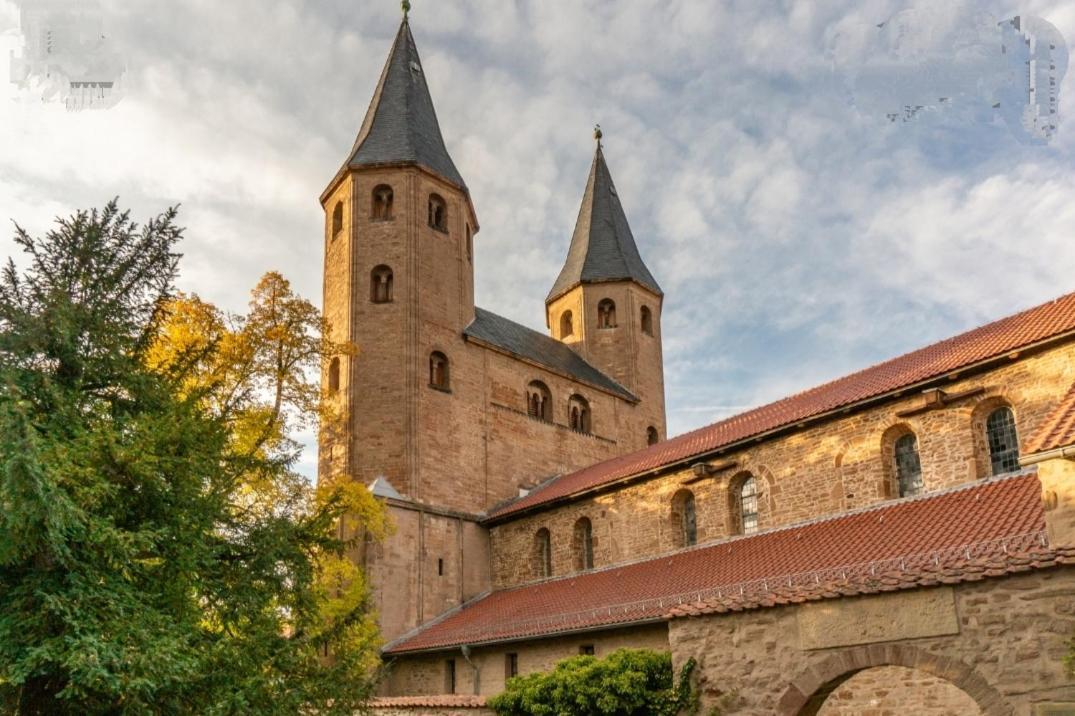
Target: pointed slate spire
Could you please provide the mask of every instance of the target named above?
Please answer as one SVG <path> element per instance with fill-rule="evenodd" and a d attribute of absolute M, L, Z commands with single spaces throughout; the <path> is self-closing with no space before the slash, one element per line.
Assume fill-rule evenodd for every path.
<path fill-rule="evenodd" d="M 580 210 L 565 264 L 546 299 L 550 302 L 581 283 L 633 280 L 659 295 L 664 294 L 642 260 L 604 158 L 601 142 L 601 131 L 599 126 L 594 130 L 597 146 Z"/>
<path fill-rule="evenodd" d="M 416 164 L 430 170 L 464 190 L 466 186 L 445 146 L 407 15 L 410 3 L 404 3 L 404 17 L 370 105 L 353 147 L 348 166 L 355 167 L 395 164 Z"/>

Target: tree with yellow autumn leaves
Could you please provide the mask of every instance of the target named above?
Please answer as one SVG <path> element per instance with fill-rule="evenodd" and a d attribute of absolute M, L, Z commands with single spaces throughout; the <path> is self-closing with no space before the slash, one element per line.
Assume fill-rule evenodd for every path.
<path fill-rule="evenodd" d="M 18 714 L 175 713 L 234 714 L 354 713 L 369 698 L 376 681 L 378 637 L 362 574 L 346 556 L 359 540 L 376 539 L 388 528 L 383 510 L 364 487 L 339 475 L 314 486 L 294 469 L 301 449 L 294 434 L 338 419 L 323 407 L 319 377 L 323 360 L 359 349 L 331 342 L 320 313 L 278 274 L 269 272 L 254 288 L 247 313 L 231 315 L 194 296 L 174 292 L 181 231 L 173 209 L 138 227 L 112 202 L 102 210 L 78 212 L 38 239 L 17 228 L 16 241 L 27 258 L 23 269 L 10 262 L 0 278 L 0 628 L 0 706 Z"/>

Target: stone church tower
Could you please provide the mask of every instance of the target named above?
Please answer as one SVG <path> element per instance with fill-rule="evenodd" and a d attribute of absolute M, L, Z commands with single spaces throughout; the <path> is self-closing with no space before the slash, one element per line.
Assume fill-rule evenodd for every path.
<path fill-rule="evenodd" d="M 597 146 L 566 261 L 546 300 L 546 320 L 555 337 L 570 346 L 589 362 L 642 398 L 641 418 L 650 434 L 651 443 L 663 438 L 665 417 L 662 344 L 659 338 L 663 292 L 641 258 L 605 159 L 599 127 L 595 133 Z"/>
<path fill-rule="evenodd" d="M 548 299 L 547 316 L 553 325 L 551 337 L 478 307 L 474 303 L 474 240 L 479 224 L 466 183 L 446 149 L 409 22 L 405 15 L 353 147 L 320 199 L 325 215 L 324 311 L 334 340 L 357 344 L 357 355 L 336 357 L 324 368 L 323 381 L 335 417 L 321 427 L 319 476 L 361 481 L 385 501 L 396 528 L 393 536 L 356 554 L 371 581 L 385 639 L 394 638 L 491 588 L 490 532 L 484 522 L 490 509 L 550 478 L 643 447 L 665 436 L 665 421 L 660 339 L 661 290 L 641 259 L 599 145 L 566 265 Z"/>

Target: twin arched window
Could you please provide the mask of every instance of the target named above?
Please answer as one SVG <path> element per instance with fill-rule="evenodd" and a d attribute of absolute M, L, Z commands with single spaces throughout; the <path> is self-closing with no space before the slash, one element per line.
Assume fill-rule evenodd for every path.
<path fill-rule="evenodd" d="M 643 305 L 640 310 L 640 323 L 642 332 L 647 335 L 653 336 L 653 318 L 651 309 L 647 306 Z"/>
<path fill-rule="evenodd" d="M 693 546 L 697 541 L 697 520 L 695 500 L 693 493 L 687 489 L 681 489 L 672 497 L 671 510 L 672 534 L 674 545 L 678 547 Z"/>
<path fill-rule="evenodd" d="M 588 434 L 592 432 L 592 421 L 590 407 L 588 401 L 581 396 L 576 394 L 569 399 L 569 425 L 572 430 L 579 432 Z"/>
<path fill-rule="evenodd" d="M 992 474 L 997 475 L 1016 471 L 1020 468 L 1019 461 L 1019 448 L 1018 439 L 1013 410 L 1007 406 L 1002 406 L 990 413 L 986 421 L 986 433 Z"/>
<path fill-rule="evenodd" d="M 447 357 L 443 352 L 435 351 L 430 354 L 429 365 L 429 383 L 431 387 L 443 390 L 450 390 L 450 385 L 449 361 Z"/>
<path fill-rule="evenodd" d="M 393 301 L 393 272 L 391 268 L 385 265 L 381 265 L 374 268 L 371 272 L 371 302 L 376 303 L 389 303 Z"/>
<path fill-rule="evenodd" d="M 607 298 L 601 300 L 598 305 L 598 328 L 604 329 L 616 327 L 617 323 L 616 318 L 616 309 L 614 301 Z"/>
<path fill-rule="evenodd" d="M 447 205 L 444 199 L 440 196 L 436 194 L 429 195 L 428 210 L 428 225 L 435 230 L 448 233 L 448 226 Z"/>
<path fill-rule="evenodd" d="M 342 201 L 338 201 L 333 209 L 331 221 L 331 235 L 333 239 L 343 230 L 343 205 Z"/>
<path fill-rule="evenodd" d="M 906 433 L 896 440 L 894 447 L 894 469 L 900 498 L 901 497 L 913 496 L 921 493 L 924 487 L 917 439 L 914 433 Z"/>
<path fill-rule="evenodd" d="M 562 339 L 573 335 L 573 317 L 572 312 L 569 310 L 563 312 L 560 317 L 560 338 Z"/>
<path fill-rule="evenodd" d="M 535 535 L 532 550 L 532 567 L 534 575 L 541 578 L 547 578 L 552 576 L 552 567 L 551 536 L 549 530 L 543 527 L 539 529 Z"/>
<path fill-rule="evenodd" d="M 529 416 L 535 418 L 549 422 L 552 422 L 552 399 L 550 390 L 543 382 L 535 380 L 530 383 L 527 388 L 527 411 Z"/>
<path fill-rule="evenodd" d="M 573 532 L 573 550 L 575 557 L 575 569 L 580 572 L 594 568 L 592 524 L 588 518 L 582 517 L 575 524 Z"/>
<path fill-rule="evenodd" d="M 383 184 L 375 187 L 372 192 L 371 201 L 371 220 L 376 221 L 389 221 L 393 219 L 393 210 L 394 194 L 392 188 L 388 185 Z"/>

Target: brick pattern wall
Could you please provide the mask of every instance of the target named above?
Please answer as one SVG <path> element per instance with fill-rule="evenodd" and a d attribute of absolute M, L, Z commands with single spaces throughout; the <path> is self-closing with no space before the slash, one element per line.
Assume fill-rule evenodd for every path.
<path fill-rule="evenodd" d="M 833 692 L 818 712 L 818 716 L 904 716 L 911 713 L 917 716 L 977 716 L 982 712 L 972 698 L 953 684 L 938 677 L 907 667 L 890 666 L 870 668 L 855 675 Z"/>
<path fill-rule="evenodd" d="M 774 608 L 742 613 L 673 620 L 669 626 L 669 640 L 675 664 L 683 664 L 690 656 L 697 659 L 704 706 L 723 704 L 726 714 L 758 716 L 787 713 L 777 704 L 791 684 L 835 659 L 851 668 L 855 661 L 853 654 L 865 650 L 891 665 L 910 667 L 941 676 L 965 692 L 979 694 L 978 706 L 986 713 L 1010 713 L 988 695 L 995 693 L 1019 714 L 1031 713 L 1031 704 L 1044 700 L 1075 703 L 1075 687 L 1061 663 L 1075 628 L 1075 569 L 1065 568 L 959 585 L 954 588 L 959 633 L 870 646 L 803 650 L 797 638 L 799 607 Z M 862 683 L 844 682 L 850 695 L 870 702 L 888 698 L 877 679 L 883 672 L 867 673 Z M 828 707 L 840 712 L 842 698 Z M 901 676 L 890 684 L 893 688 L 904 685 Z M 821 673 L 818 678 L 836 678 L 839 674 Z M 920 713 L 905 709 L 899 713 Z M 834 605 L 851 600 L 835 600 Z"/>
<path fill-rule="evenodd" d="M 493 584 L 500 589 L 536 578 L 530 560 L 520 560 L 517 555 L 528 554 L 536 531 L 546 526 L 552 534 L 554 574 L 571 573 L 575 561 L 570 549 L 572 525 L 583 515 L 592 521 L 595 538 L 595 567 L 656 555 L 676 547 L 677 526 L 672 520 L 672 497 L 679 489 L 688 488 L 696 495 L 698 542 L 729 536 L 738 530 L 734 496 L 740 480 L 748 473 L 758 479 L 760 528 L 774 527 L 863 507 L 897 496 L 891 460 L 893 436 L 911 429 L 917 436 L 926 491 L 944 489 L 991 475 L 984 423 L 991 409 L 1006 402 L 1013 406 L 1019 437 L 1024 444 L 1075 379 L 1075 343 L 1020 358 L 984 374 L 949 382 L 944 388 L 950 395 L 981 388 L 984 392 L 937 410 L 901 418 L 898 413 L 923 405 L 923 396 L 912 393 L 881 405 L 719 456 L 712 464 L 735 461 L 738 467 L 688 485 L 695 475 L 688 469 L 506 522 L 491 528 Z"/>
<path fill-rule="evenodd" d="M 507 654 L 518 654 L 518 675 L 548 671 L 559 661 L 579 654 L 580 646 L 592 645 L 596 656 L 601 657 L 621 648 L 645 648 L 660 651 L 668 651 L 667 625 L 659 624 L 612 631 L 596 632 L 488 647 L 474 647 L 470 657 L 478 672 L 478 687 L 475 691 L 475 670 L 463 657 L 459 650 L 424 656 L 417 656 L 400 659 L 391 664 L 388 678 L 384 686 L 385 692 L 397 696 L 444 693 L 446 660 L 455 660 L 456 693 L 494 695 L 502 692 L 505 684 Z"/>

